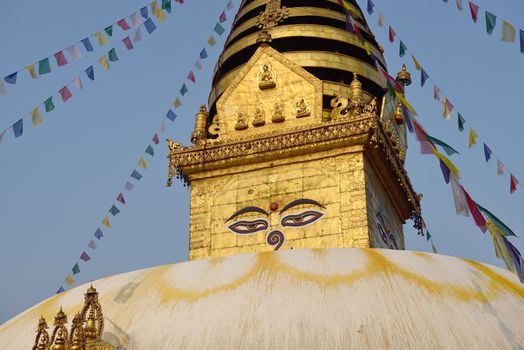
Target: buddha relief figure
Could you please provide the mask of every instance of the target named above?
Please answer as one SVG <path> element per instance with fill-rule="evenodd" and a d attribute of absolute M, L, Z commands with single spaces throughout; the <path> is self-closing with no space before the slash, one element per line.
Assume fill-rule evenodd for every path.
<path fill-rule="evenodd" d="M 275 103 L 273 109 L 272 122 L 275 123 L 279 123 L 285 121 L 284 110 L 284 103 L 280 102 L 276 102 L 278 103 Z"/>
<path fill-rule="evenodd" d="M 296 103 L 296 117 L 299 118 L 310 116 L 310 111 L 305 102 L 304 99 L 300 99 L 300 101 Z"/>
<path fill-rule="evenodd" d="M 237 122 L 236 120 L 235 130 L 244 130 L 248 128 L 247 116 L 245 115 L 241 112 L 239 112 L 237 116 Z"/>
<path fill-rule="evenodd" d="M 260 68 L 259 79 L 259 89 L 264 90 L 273 88 L 277 87 L 274 79 L 274 74 L 269 64 L 263 64 Z"/>
<path fill-rule="evenodd" d="M 252 121 L 253 126 L 258 127 L 265 125 L 265 117 L 263 111 L 259 108 L 257 106 L 253 119 L 253 123 Z"/>

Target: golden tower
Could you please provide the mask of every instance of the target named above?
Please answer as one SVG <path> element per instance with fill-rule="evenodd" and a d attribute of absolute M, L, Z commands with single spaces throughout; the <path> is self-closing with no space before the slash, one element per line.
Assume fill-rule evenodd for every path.
<path fill-rule="evenodd" d="M 208 110 L 204 105 L 197 114 L 191 146 L 187 147 L 169 140 L 169 186 L 175 176 L 190 185 L 190 259 L 225 256 L 239 253 L 280 249 L 342 247 L 373 247 L 404 249 L 403 223 L 410 218 L 421 226 L 419 197 L 413 190 L 403 166 L 406 152 L 406 128 L 395 102 L 386 96 L 373 57 L 386 70 L 385 59 L 357 4 L 352 0 L 351 16 L 359 28 L 363 41 L 346 29 L 346 14 L 336 0 L 301 1 L 297 0 L 244 0 L 215 69 Z M 410 74 L 401 71 L 399 83 L 407 86 Z"/>

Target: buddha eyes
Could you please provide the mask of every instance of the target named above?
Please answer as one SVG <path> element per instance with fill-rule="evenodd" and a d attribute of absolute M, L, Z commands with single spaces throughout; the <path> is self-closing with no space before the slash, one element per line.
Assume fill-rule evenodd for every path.
<path fill-rule="evenodd" d="M 324 214 L 324 213 L 317 211 L 305 211 L 305 212 L 297 214 L 285 216 L 281 221 L 281 225 L 284 227 L 302 227 L 313 223 L 320 219 Z"/>
<path fill-rule="evenodd" d="M 268 222 L 263 219 L 258 219 L 250 221 L 246 220 L 243 220 L 235 222 L 228 226 L 227 228 L 234 233 L 239 234 L 250 234 L 258 232 L 267 230 L 269 226 Z"/>

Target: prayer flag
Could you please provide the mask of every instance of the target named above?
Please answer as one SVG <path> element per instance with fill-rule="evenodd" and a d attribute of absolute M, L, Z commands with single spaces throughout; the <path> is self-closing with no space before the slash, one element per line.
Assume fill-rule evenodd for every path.
<path fill-rule="evenodd" d="M 414 55 L 412 55 L 412 59 L 416 68 L 416 69 L 420 71 L 422 68 L 420 64 L 417 59 L 416 59 Z"/>
<path fill-rule="evenodd" d="M 72 97 L 72 93 L 70 91 L 67 86 L 65 86 L 58 91 L 60 93 L 62 100 L 64 103 L 67 102 L 68 99 Z"/>
<path fill-rule="evenodd" d="M 421 87 L 424 87 L 426 81 L 429 77 L 429 76 L 422 67 L 421 69 Z"/>
<path fill-rule="evenodd" d="M 511 254 L 513 262 L 515 269 L 515 271 L 519 277 L 520 281 L 524 284 L 524 260 L 521 255 L 517 248 L 512 245 L 504 236 L 503 238 L 504 242 L 508 250 Z"/>
<path fill-rule="evenodd" d="M 127 50 L 130 50 L 134 48 L 134 47 L 131 40 L 129 36 L 126 36 L 122 41 L 124 44 Z"/>
<path fill-rule="evenodd" d="M 122 19 L 117 22 L 117 25 L 124 30 L 129 30 L 130 28 L 130 27 L 126 21 L 125 19 Z"/>
<path fill-rule="evenodd" d="M 458 113 L 458 127 L 461 132 L 464 130 L 464 125 L 466 122 L 463 117 L 462 117 L 460 113 Z"/>
<path fill-rule="evenodd" d="M 519 183 L 519 182 L 512 173 L 511 175 L 510 173 L 510 193 L 512 194 L 517 190 L 517 186 Z"/>
<path fill-rule="evenodd" d="M 106 216 L 103 220 L 102 222 L 106 228 L 110 228 L 111 227 L 110 222 L 108 217 Z"/>
<path fill-rule="evenodd" d="M 149 18 L 145 21 L 144 25 L 148 33 L 150 34 L 156 29 L 156 25 L 155 24 L 152 20 L 153 19 Z"/>
<path fill-rule="evenodd" d="M 234 7 L 232 0 L 229 0 L 226 6 L 226 7 L 228 10 L 232 10 Z"/>
<path fill-rule="evenodd" d="M 138 13 L 134 13 L 130 16 L 132 23 L 135 28 L 141 25 L 142 23 L 142 21 Z"/>
<path fill-rule="evenodd" d="M 19 72 L 15 72 L 9 75 L 4 77 L 4 81 L 10 84 L 15 85 L 16 83 L 17 77 L 17 73 Z"/>
<path fill-rule="evenodd" d="M 35 69 L 35 65 L 34 64 L 30 64 L 32 65 L 29 65 L 24 68 L 30 75 L 33 79 L 37 79 L 38 77 L 38 75 Z"/>
<path fill-rule="evenodd" d="M 55 108 L 54 104 L 52 100 L 53 97 L 49 97 L 48 99 L 44 101 L 44 104 L 46 112 L 50 112 L 54 110 Z"/>
<path fill-rule="evenodd" d="M 188 74 L 188 79 L 194 83 L 196 83 L 195 75 L 194 75 L 193 71 L 190 71 L 189 76 Z"/>
<path fill-rule="evenodd" d="M 172 8 L 171 7 L 171 0 L 162 0 L 162 9 L 166 10 L 169 13 L 171 13 Z"/>
<path fill-rule="evenodd" d="M 110 69 L 109 60 L 108 62 L 108 57 L 105 55 L 104 55 L 99 58 L 99 62 L 103 69 L 107 71 L 108 70 Z"/>
<path fill-rule="evenodd" d="M 496 25 L 496 16 L 493 14 L 487 11 L 485 11 L 486 27 L 487 33 L 491 35 Z"/>
<path fill-rule="evenodd" d="M 112 25 L 107 27 L 103 30 L 108 34 L 106 35 L 112 36 L 113 32 L 113 28 Z"/>
<path fill-rule="evenodd" d="M 476 204 L 471 198 L 468 192 L 461 186 L 462 189 L 466 198 L 469 210 L 474 220 L 476 225 L 485 233 L 486 229 L 486 223 L 485 219 L 482 215 Z"/>
<path fill-rule="evenodd" d="M 184 96 L 188 91 L 188 89 L 185 83 L 184 83 L 181 88 L 180 91 L 181 95 Z"/>
<path fill-rule="evenodd" d="M 462 0 L 456 0 L 456 5 L 458 9 L 458 10 L 463 11 L 463 9 Z"/>
<path fill-rule="evenodd" d="M 75 61 L 81 58 L 82 56 L 80 51 L 76 45 L 73 45 L 69 47 L 68 46 L 67 50 L 70 55 Z"/>
<path fill-rule="evenodd" d="M 108 42 L 108 40 L 105 35 L 101 32 L 97 32 L 94 34 L 98 41 L 100 46 L 103 46 L 107 44 Z"/>
<path fill-rule="evenodd" d="M 467 217 L 469 217 L 469 211 L 467 201 L 463 191 L 460 185 L 457 180 L 452 177 L 450 180 L 451 180 L 451 184 L 454 201 L 456 212 L 457 215 L 461 215 Z"/>
<path fill-rule="evenodd" d="M 389 26 L 389 40 L 392 44 L 394 42 L 395 34 L 396 34 L 391 26 Z"/>
<path fill-rule="evenodd" d="M 222 25 L 221 25 L 218 23 L 217 22 L 214 28 L 214 30 L 218 35 L 222 36 L 225 31 L 225 30 Z"/>
<path fill-rule="evenodd" d="M 451 117 L 451 113 L 454 107 L 452 103 L 445 97 L 443 97 L 442 100 L 444 108 L 444 110 L 443 115 L 446 120 L 449 120 Z"/>
<path fill-rule="evenodd" d="M 113 204 L 109 211 L 109 213 L 110 213 L 114 216 L 118 215 L 120 212 L 120 210 L 114 205 Z"/>
<path fill-rule="evenodd" d="M 403 57 L 405 54 L 407 50 L 407 48 L 401 40 L 400 39 L 399 55 L 401 57 Z"/>
<path fill-rule="evenodd" d="M 162 23 L 166 20 L 166 18 L 165 14 L 163 10 L 159 8 L 157 8 L 153 11 L 152 11 L 153 13 L 161 24 Z"/>
<path fill-rule="evenodd" d="M 216 42 L 215 38 L 211 35 L 208 40 L 208 44 L 212 47 L 216 44 Z"/>
<path fill-rule="evenodd" d="M 160 131 L 165 132 L 166 128 L 165 129 L 165 124 L 164 120 L 161 120 L 160 126 L 159 127 Z"/>
<path fill-rule="evenodd" d="M 30 113 L 32 120 L 32 125 L 35 126 L 36 126 L 42 123 L 43 119 L 41 115 L 40 111 L 38 107 L 35 107 Z"/>
<path fill-rule="evenodd" d="M 62 287 L 64 286 L 59 286 L 61 287 L 57 290 L 56 294 L 60 294 L 64 292 L 66 290 Z"/>
<path fill-rule="evenodd" d="M 195 67 L 200 70 L 202 69 L 202 65 L 200 60 L 197 60 L 195 63 Z"/>
<path fill-rule="evenodd" d="M 515 42 L 516 32 L 515 28 L 509 23 L 504 20 L 502 22 L 502 27 L 501 40 L 507 42 Z"/>
<path fill-rule="evenodd" d="M 54 54 L 55 59 L 56 57 L 57 66 L 60 67 L 66 65 L 68 62 L 63 52 L 64 51 L 60 51 Z"/>
<path fill-rule="evenodd" d="M 1 132 L 0 135 L 0 142 L 1 142 L 5 134 L 6 130 L 5 130 Z"/>
<path fill-rule="evenodd" d="M 139 161 L 138 166 L 144 169 L 147 169 L 148 165 L 148 162 L 143 158 L 142 157 Z"/>
<path fill-rule="evenodd" d="M 51 72 L 50 64 L 49 62 L 49 58 L 46 58 L 40 61 L 39 62 L 39 74 L 41 75 L 46 74 Z"/>
<path fill-rule="evenodd" d="M 74 275 L 75 275 L 81 272 L 79 267 L 78 263 L 75 263 L 75 264 L 72 269 L 73 276 Z"/>
<path fill-rule="evenodd" d="M 145 152 L 150 155 L 153 156 L 154 156 L 154 150 L 152 146 L 150 145 L 149 144 Z"/>
<path fill-rule="evenodd" d="M 415 115 L 419 115 L 418 114 L 405 98 L 404 98 L 402 94 L 398 92 L 396 92 L 397 99 L 401 102 L 402 105 L 406 106 L 411 113 L 411 114 L 417 116 Z"/>
<path fill-rule="evenodd" d="M 87 262 L 91 259 L 89 255 L 84 251 L 81 255 L 80 258 L 82 260 L 85 262 Z"/>
<path fill-rule="evenodd" d="M 471 128 L 470 127 L 469 144 L 468 143 L 470 149 L 476 142 L 478 136 L 475 131 Z"/>
<path fill-rule="evenodd" d="M 98 228 L 94 235 L 99 241 L 103 236 L 103 234 L 100 228 Z M 105 223 L 104 224 L 105 226 Z M 107 225 L 106 226 L 107 228 Z"/>
<path fill-rule="evenodd" d="M 147 6 L 140 8 L 140 12 L 143 18 L 146 19 L 150 16 L 148 14 L 148 10 Z"/>
<path fill-rule="evenodd" d="M 5 86 L 4 81 L 0 80 L 0 94 L 4 94 L 6 93 L 6 89 Z"/>
<path fill-rule="evenodd" d="M 434 244 L 433 245 L 433 241 L 431 244 L 432 250 L 434 254 L 438 254 L 438 252 Z"/>
<path fill-rule="evenodd" d="M 136 170 L 134 170 L 131 175 L 131 177 L 137 180 L 138 182 L 142 177 L 142 175 Z"/>
<path fill-rule="evenodd" d="M 441 92 L 439 88 L 434 84 L 433 86 L 434 92 L 434 98 L 436 101 L 440 101 L 441 100 L 440 96 L 440 92 Z"/>
<path fill-rule="evenodd" d="M 490 160 L 492 153 L 491 149 L 484 143 L 484 147 L 485 159 L 487 163 Z"/>
<path fill-rule="evenodd" d="M 95 242 L 93 240 L 89 240 L 91 241 L 89 242 L 88 247 L 92 249 L 92 250 L 96 250 L 97 246 Z"/>
<path fill-rule="evenodd" d="M 159 142 L 159 138 L 157 134 L 155 132 L 155 134 L 152 139 L 152 141 L 155 143 L 153 144 L 158 144 Z"/>
<path fill-rule="evenodd" d="M 371 0 L 368 0 L 367 3 L 367 11 L 369 15 L 372 15 L 373 14 L 373 10 L 374 6 L 375 6 Z"/>
<path fill-rule="evenodd" d="M 86 69 L 85 72 L 89 79 L 93 81 L 94 79 L 94 68 L 92 64 L 91 66 Z"/>
<path fill-rule="evenodd" d="M 170 109 L 167 113 L 166 118 L 172 121 L 174 121 L 177 117 L 177 115 Z"/>
<path fill-rule="evenodd" d="M 131 191 L 133 191 L 131 190 L 135 187 L 134 186 L 131 182 L 127 181 L 124 187 L 126 190 Z"/>
<path fill-rule="evenodd" d="M 119 59 L 115 48 L 112 48 L 108 53 L 109 61 L 114 62 L 118 61 Z"/>
<path fill-rule="evenodd" d="M 150 3 L 151 10 L 153 14 L 159 9 L 158 7 L 157 0 L 155 0 Z"/>
<path fill-rule="evenodd" d="M 78 76 L 74 78 L 72 82 L 77 88 L 82 89 L 83 89 L 83 84 L 81 79 L 80 76 Z"/>
<path fill-rule="evenodd" d="M 476 204 L 479 209 L 492 223 L 492 224 L 496 225 L 503 234 L 505 236 L 516 236 L 514 232 L 496 216 L 488 210 L 477 204 Z"/>
<path fill-rule="evenodd" d="M 385 21 L 384 17 L 380 11 L 378 14 L 377 23 L 377 25 L 380 27 L 384 27 L 384 23 Z"/>
<path fill-rule="evenodd" d="M 439 162 L 442 173 L 445 180 L 446 184 L 449 184 L 450 180 L 451 171 L 450 170 L 445 163 L 441 160 Z"/>
<path fill-rule="evenodd" d="M 122 193 L 120 193 L 117 197 L 117 199 L 116 200 L 121 203 L 124 204 L 125 204 L 125 199 Z"/>
<path fill-rule="evenodd" d="M 89 38 L 86 38 L 81 40 L 86 50 L 86 51 L 91 52 L 89 51 L 94 51 L 94 50 L 91 43 Z"/>
<path fill-rule="evenodd" d="M 406 122 L 406 126 L 407 126 L 409 132 L 412 133 L 414 132 L 414 129 L 412 124 L 411 119 L 410 113 L 407 107 L 403 105 L 402 108 L 404 118 Z"/>
<path fill-rule="evenodd" d="M 200 56 L 201 57 L 199 58 L 204 59 L 208 57 L 208 55 L 205 48 L 201 51 Z"/>
<path fill-rule="evenodd" d="M 180 107 L 182 104 L 178 96 L 173 103 L 173 104 L 175 108 L 175 109 Z"/>
<path fill-rule="evenodd" d="M 222 23 L 226 22 L 227 20 L 226 14 L 224 10 L 219 17 L 219 22 Z"/>
<path fill-rule="evenodd" d="M 139 26 L 135 32 L 133 39 L 134 42 L 137 42 L 142 40 L 142 36 L 141 33 L 140 28 Z"/>
<path fill-rule="evenodd" d="M 21 136 L 22 136 L 23 132 L 23 119 L 19 119 L 12 127 L 13 127 L 14 136 L 17 138 Z"/>
<path fill-rule="evenodd" d="M 431 148 L 436 157 L 442 161 L 447 167 L 451 172 L 451 173 L 456 179 L 460 179 L 460 174 L 458 168 L 447 158 L 443 155 L 432 145 L 431 144 Z"/>
<path fill-rule="evenodd" d="M 454 154 L 458 154 L 460 153 L 444 142 L 438 139 L 428 135 L 426 135 L 427 140 L 433 143 L 434 144 L 438 145 L 444 149 L 444 150 L 448 156 L 450 156 Z"/>
<path fill-rule="evenodd" d="M 344 9 L 345 15 L 345 17 L 346 31 L 356 34 L 356 33 L 355 29 L 357 28 L 354 23 L 351 15 L 350 12 Z"/>
<path fill-rule="evenodd" d="M 472 20 L 476 23 L 478 18 L 478 14 L 479 6 L 470 1 L 468 1 L 470 9 Z"/>
<path fill-rule="evenodd" d="M 432 237 L 429 231 L 427 229 L 426 232 L 426 237 L 428 242 L 431 238 Z"/>
<path fill-rule="evenodd" d="M 75 281 L 74 277 L 70 274 L 69 273 L 65 279 L 66 284 L 70 287 L 72 285 L 76 282 Z"/>
<path fill-rule="evenodd" d="M 520 34 L 520 52 L 523 53 L 524 53 L 524 32 L 523 30 L 519 30 Z"/>

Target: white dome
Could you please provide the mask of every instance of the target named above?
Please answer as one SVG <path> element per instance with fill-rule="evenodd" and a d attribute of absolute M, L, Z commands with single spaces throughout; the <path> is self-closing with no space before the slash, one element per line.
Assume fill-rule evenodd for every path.
<path fill-rule="evenodd" d="M 105 318 L 105 339 L 122 349 L 320 349 L 512 349 L 524 347 L 524 289 L 515 275 L 505 270 L 463 259 L 423 253 L 372 249 L 327 249 L 323 250 L 289 250 L 276 252 L 240 255 L 217 259 L 188 262 L 152 268 L 101 279 L 93 283 L 99 292 Z M 34 332 L 41 314 L 50 322 L 61 306 L 70 318 L 81 308 L 87 284 L 49 299 L 19 315 L 0 327 L 0 349 L 30 349 L 34 340 Z"/>

